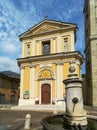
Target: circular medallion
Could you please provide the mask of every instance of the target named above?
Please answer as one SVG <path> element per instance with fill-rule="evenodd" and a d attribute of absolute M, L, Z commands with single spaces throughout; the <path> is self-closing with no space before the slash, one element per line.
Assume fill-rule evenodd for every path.
<path fill-rule="evenodd" d="M 70 74 L 71 73 L 74 73 L 76 70 L 75 66 L 71 66 L 69 69 Z"/>

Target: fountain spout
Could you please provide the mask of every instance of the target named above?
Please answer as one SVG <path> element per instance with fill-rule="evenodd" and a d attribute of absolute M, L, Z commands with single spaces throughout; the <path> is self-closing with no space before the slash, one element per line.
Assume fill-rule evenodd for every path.
<path fill-rule="evenodd" d="M 75 106 L 79 101 L 80 100 L 76 97 L 75 96 L 72 100 L 73 104 L 74 104 L 73 108 L 73 112 L 74 112 Z"/>

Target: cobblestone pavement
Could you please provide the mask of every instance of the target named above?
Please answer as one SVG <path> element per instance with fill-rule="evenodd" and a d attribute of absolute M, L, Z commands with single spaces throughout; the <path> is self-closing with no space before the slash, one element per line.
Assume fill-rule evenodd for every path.
<path fill-rule="evenodd" d="M 50 115 L 53 113 L 49 112 L 42 112 L 28 111 L 19 111 L 5 110 L 0 110 L 0 126 L 5 126 L 9 129 L 7 130 L 24 130 L 24 126 L 25 118 L 26 114 L 31 114 L 31 130 L 34 130 L 34 128 L 38 127 L 37 128 L 41 126 L 40 122 L 42 118 L 48 115 Z"/>

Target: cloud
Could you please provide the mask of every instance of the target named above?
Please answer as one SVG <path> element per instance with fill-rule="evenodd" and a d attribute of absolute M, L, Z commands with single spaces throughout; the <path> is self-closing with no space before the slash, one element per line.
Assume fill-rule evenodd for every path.
<path fill-rule="evenodd" d="M 1 50 L 2 52 L 14 54 L 14 53 L 18 52 L 19 47 L 17 45 L 13 44 L 12 43 L 7 41 L 3 41 L 1 45 Z"/>
<path fill-rule="evenodd" d="M 19 72 L 19 67 L 18 69 L 16 58 L 22 57 L 21 56 L 21 50 L 22 52 L 21 45 L 22 45 L 19 40 L 18 36 L 25 31 L 35 24 L 38 18 L 39 18 L 36 11 L 35 7 L 32 5 L 29 2 L 20 2 L 17 0 L 17 4 L 16 6 L 16 3 L 12 3 L 12 1 L 10 0 L 2 0 L 4 1 L 0 1 L 0 51 L 1 49 L 0 53 L 1 57 L 0 58 L 0 71 L 3 70 L 10 70 L 14 71 Z M 28 3 L 29 3 L 29 5 L 28 7 Z M 18 6 L 19 5 L 20 3 L 20 6 Z M 29 16 L 28 14 L 29 12 Z"/>
<path fill-rule="evenodd" d="M 16 72 L 19 72 L 19 67 L 17 65 L 17 61 L 10 58 L 11 57 L 4 56 L 6 57 L 3 56 L 1 57 L 0 58 L 0 71 L 9 70 Z"/>

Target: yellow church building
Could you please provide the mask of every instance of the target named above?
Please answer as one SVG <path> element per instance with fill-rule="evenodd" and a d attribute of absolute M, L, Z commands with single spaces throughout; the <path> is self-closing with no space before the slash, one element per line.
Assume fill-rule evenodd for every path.
<path fill-rule="evenodd" d="M 20 35 L 20 40 L 22 44 L 22 58 L 17 59 L 21 71 L 20 88 L 20 93 L 19 106 L 25 105 L 46 104 L 57 104 L 60 102 L 65 98 L 65 85 L 63 84 L 63 80 L 68 78 L 70 65 L 71 66 L 75 66 L 77 70 L 73 73 L 76 73 L 80 78 L 81 74 L 81 71 L 80 73 L 82 62 L 83 64 L 83 56 L 78 52 L 74 49 L 76 38 L 77 25 L 76 24 L 61 22 L 62 21 L 57 21 L 45 19 L 44 20 L 34 26 L 27 31 Z"/>

